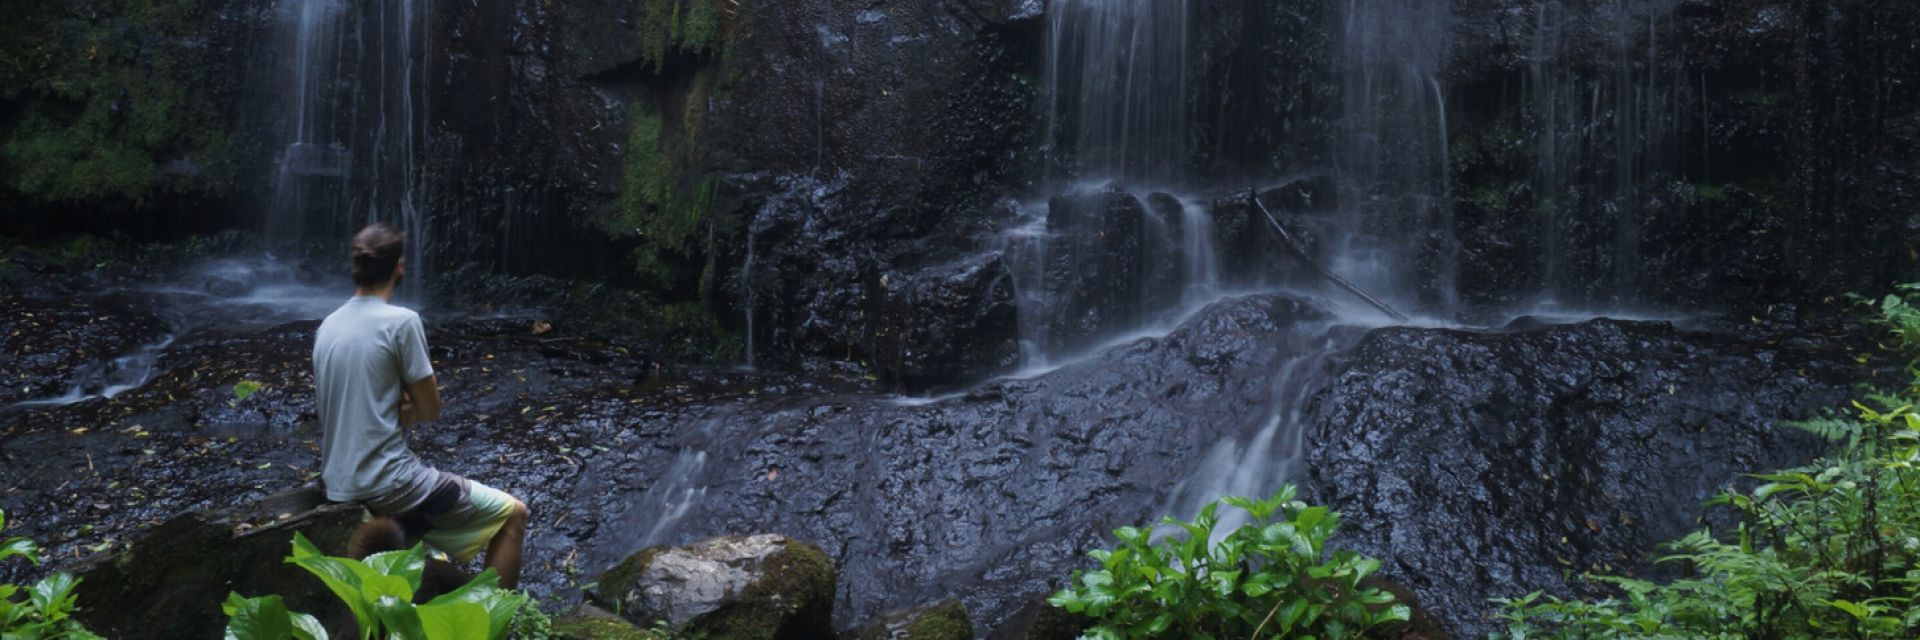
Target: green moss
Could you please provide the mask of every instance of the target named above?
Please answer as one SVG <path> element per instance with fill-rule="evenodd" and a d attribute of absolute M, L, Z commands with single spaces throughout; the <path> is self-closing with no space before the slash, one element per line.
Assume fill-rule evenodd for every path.
<path fill-rule="evenodd" d="M 703 56 L 719 54 L 724 45 L 725 26 L 724 15 L 718 5 L 721 0 L 641 0 L 640 10 L 642 14 L 640 24 L 641 51 L 647 61 L 652 63 L 657 71 L 663 68 L 668 58 L 674 54 Z"/>
<path fill-rule="evenodd" d="M 948 600 L 926 611 L 906 626 L 903 636 L 904 640 L 969 640 L 974 637 L 974 631 L 964 607 L 958 601 Z"/>
<path fill-rule="evenodd" d="M 70 3 L 31 3 L 0 28 L 0 97 L 22 104 L 20 123 L 0 137 L 0 185 L 40 202 L 75 203 L 117 200 L 140 205 L 153 195 L 168 192 L 220 193 L 230 183 L 229 139 L 223 125 L 227 121 L 211 97 L 212 74 L 218 68 L 208 47 L 196 43 L 204 37 L 206 12 L 196 0 L 84 0 Z M 199 170 L 194 175 L 170 174 L 162 169 L 174 160 L 185 160 Z"/>
<path fill-rule="evenodd" d="M 555 621 L 552 637 L 558 640 L 659 640 L 662 636 L 651 631 L 639 628 L 624 621 L 599 618 L 574 618 Z"/>
<path fill-rule="evenodd" d="M 775 638 L 781 635 L 782 623 L 812 615 L 821 615 L 820 626 L 826 625 L 834 595 L 836 577 L 831 561 L 821 550 L 788 538 L 784 552 L 771 561 L 778 564 L 764 569 L 764 579 L 748 587 L 732 605 L 694 620 L 683 631 L 701 637 L 750 640 Z"/>
<path fill-rule="evenodd" d="M 1692 184 L 1694 194 L 1700 201 L 1714 203 L 1725 202 L 1729 197 L 1729 186 L 1724 184 Z"/>
<path fill-rule="evenodd" d="M 623 167 L 621 193 L 616 214 L 609 219 L 608 230 L 617 236 L 635 236 L 641 240 L 634 257 L 637 271 L 663 290 L 683 288 L 695 284 L 705 263 L 697 258 L 707 249 L 702 243 L 718 180 L 699 172 L 699 129 L 682 126 L 670 140 L 662 117 L 650 105 L 636 105 L 630 117 L 627 155 Z"/>
<path fill-rule="evenodd" d="M 588 595 L 595 603 L 618 611 L 621 604 L 622 593 L 640 572 L 644 571 L 663 548 L 659 547 L 650 547 L 630 555 L 618 565 L 607 571 L 596 580 Z"/>

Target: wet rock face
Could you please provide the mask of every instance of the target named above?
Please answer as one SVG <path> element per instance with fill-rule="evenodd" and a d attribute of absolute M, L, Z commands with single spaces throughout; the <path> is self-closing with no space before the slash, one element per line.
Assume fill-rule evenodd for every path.
<path fill-rule="evenodd" d="M 1046 349 L 1054 354 L 1082 349 L 1101 337 L 1139 324 L 1145 312 L 1142 296 L 1146 288 L 1146 229 L 1149 212 L 1140 200 L 1121 188 L 1113 187 L 1101 190 L 1053 197 L 1047 220 L 1047 232 L 1055 238 L 1048 246 L 1044 286 L 1055 299 L 1044 322 L 1048 323 Z"/>
<path fill-rule="evenodd" d="M 1600 320 L 1503 334 L 1389 328 L 1372 333 L 1344 358 L 1351 364 L 1313 401 L 1310 466 L 1318 500 L 1344 514 L 1339 542 L 1386 561 L 1384 576 L 1413 590 L 1424 606 L 1458 637 L 1479 637 L 1493 631 L 1486 599 L 1542 589 L 1567 596 L 1589 587 L 1567 577 L 1568 572 L 1617 572 L 1647 576 L 1653 544 L 1696 529 L 1703 502 L 1744 473 L 1797 464 L 1822 451 L 1824 443 L 1779 423 L 1843 403 L 1852 375 L 1841 344 L 1690 334 L 1662 324 Z"/>
<path fill-rule="evenodd" d="M 873 313 L 884 297 L 873 287 L 882 273 L 912 273 L 976 255 L 985 235 L 1005 213 L 996 203 L 1029 164 L 1022 152 L 1032 147 L 1040 3 L 1029 0 L 970 0 L 865 6 L 799 1 L 759 7 L 741 14 L 740 34 L 727 55 L 722 93 L 711 108 L 712 164 L 725 183 L 713 217 L 742 222 L 720 238 L 723 273 L 727 282 L 750 281 L 751 291 L 729 290 L 730 307 L 757 309 L 754 341 L 769 364 L 820 356 L 893 358 L 892 321 Z M 953 369 L 968 373 L 973 363 L 951 362 Z M 980 348 L 996 350 L 991 336 Z"/>
<path fill-rule="evenodd" d="M 875 365 L 905 389 L 918 390 L 946 383 L 978 378 L 1016 366 L 1019 356 L 1019 333 L 1014 284 L 1000 253 L 985 253 L 952 263 L 930 267 L 910 274 L 884 274 L 877 288 L 885 299 L 877 320 L 884 325 L 873 335 Z"/>
<path fill-rule="evenodd" d="M 833 564 L 819 549 L 778 535 L 766 534 L 718 538 L 682 547 L 645 549 L 601 576 L 591 596 L 639 625 L 661 620 L 682 633 L 717 637 L 768 640 L 830 637 L 835 578 Z"/>

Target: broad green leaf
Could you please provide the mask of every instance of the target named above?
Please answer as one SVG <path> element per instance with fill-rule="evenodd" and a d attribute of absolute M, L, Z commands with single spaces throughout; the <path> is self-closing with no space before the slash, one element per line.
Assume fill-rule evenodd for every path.
<path fill-rule="evenodd" d="M 40 564 L 39 547 L 31 540 L 24 538 L 16 537 L 0 542 L 0 560 L 16 556 L 23 557 L 36 566 Z"/>
<path fill-rule="evenodd" d="M 294 635 L 291 617 L 280 596 L 274 595 L 252 598 L 245 598 L 232 591 L 221 609 L 230 618 L 225 630 L 225 640 L 286 640 Z"/>
<path fill-rule="evenodd" d="M 355 618 L 359 631 L 359 640 L 367 640 L 373 633 L 377 619 L 368 600 L 363 597 L 361 586 L 361 574 L 373 572 L 355 561 L 338 558 L 331 558 L 322 553 L 303 535 L 296 531 L 292 544 L 293 552 L 286 562 L 300 567 L 320 578 L 333 594 L 347 606 Z M 349 563 L 360 566 L 361 571 L 354 570 Z"/>
<path fill-rule="evenodd" d="M 388 594 L 371 601 L 370 606 L 382 625 L 390 635 L 389 640 L 428 640 L 417 607 L 410 602 Z"/>
<path fill-rule="evenodd" d="M 470 602 L 454 602 L 436 605 L 422 605 L 415 610 L 425 640 L 471 640 L 494 637 L 490 618 L 485 608 L 478 604 Z"/>
<path fill-rule="evenodd" d="M 384 552 L 371 555 L 361 562 L 380 575 L 395 576 L 403 578 L 409 586 L 409 591 L 418 591 L 425 562 L 425 553 L 423 544 L 417 544 L 410 549 Z"/>

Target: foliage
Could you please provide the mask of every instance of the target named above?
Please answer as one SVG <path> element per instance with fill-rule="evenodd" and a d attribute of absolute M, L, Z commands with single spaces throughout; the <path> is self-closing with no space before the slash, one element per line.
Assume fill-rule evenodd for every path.
<path fill-rule="evenodd" d="M 715 180 L 699 173 L 698 112 L 691 104 L 671 132 L 662 115 L 643 101 L 632 109 L 617 215 L 605 225 L 613 234 L 637 236 L 642 243 L 636 254 L 637 271 L 653 279 L 653 285 L 666 290 L 696 279 L 700 269 L 682 266 L 697 263 L 710 222 L 707 215 L 714 198 Z"/>
<path fill-rule="evenodd" d="M 1499 601 L 1511 638 L 1920 638 L 1920 471 L 1920 410 L 1920 371 L 1908 366 L 1914 380 L 1901 392 L 1854 403 L 1853 412 L 1794 425 L 1835 441 L 1834 450 L 1805 466 L 1753 477 L 1761 483 L 1750 490 L 1727 491 L 1709 503 L 1733 508 L 1743 518 L 1736 529 L 1721 536 L 1702 529 L 1668 545 L 1672 553 L 1659 561 L 1687 567 L 1690 576 L 1665 584 L 1608 576 L 1591 578 L 1616 590 L 1619 595 L 1587 602 L 1536 594 Z M 1891 296 L 1873 305 L 1889 338 L 1886 345 L 1909 357 L 1920 353 L 1920 313 L 1901 296 Z M 1920 289 L 1908 284 L 1901 291 L 1910 296 Z"/>
<path fill-rule="evenodd" d="M 233 385 L 232 391 L 234 398 L 229 405 L 236 405 L 262 390 L 264 385 L 258 381 L 248 380 L 244 380 Z"/>
<path fill-rule="evenodd" d="M 1410 610 L 1379 589 L 1361 586 L 1361 581 L 1378 569 L 1381 563 L 1346 550 L 1327 552 L 1326 544 L 1338 527 L 1339 514 L 1294 500 L 1296 489 L 1288 484 L 1269 500 L 1228 497 L 1221 502 L 1247 511 L 1253 520 L 1213 543 L 1219 503 L 1207 505 L 1191 523 L 1165 518 L 1161 525 L 1178 530 L 1176 535 L 1156 538 L 1150 530 L 1128 526 L 1115 531 L 1118 547 L 1089 554 L 1102 565 L 1098 570 L 1076 573 L 1073 586 L 1050 597 L 1050 604 L 1097 620 L 1086 636 L 1104 639 L 1172 637 L 1199 638 L 1251 638 L 1266 633 L 1278 637 L 1350 638 L 1384 623 L 1409 620 Z"/>
<path fill-rule="evenodd" d="M 61 571 L 23 589 L 20 585 L 0 583 L 0 637 L 9 640 L 98 640 L 98 636 L 84 629 L 71 615 L 77 610 L 77 596 L 74 592 L 80 581 L 67 573 Z M 40 563 L 39 547 L 32 541 L 23 537 L 0 539 L 0 562 L 16 556 L 36 565 Z M 4 530 L 6 522 L 4 511 L 0 511 L 0 530 Z"/>
<path fill-rule="evenodd" d="M 725 26 L 718 3 L 725 0 L 642 0 L 641 9 L 643 14 L 639 29 L 643 54 L 652 62 L 657 72 L 663 68 L 670 54 L 699 56 L 717 53 L 723 42 Z"/>
<path fill-rule="evenodd" d="M 230 168 L 226 153 L 230 142 L 223 117 L 207 89 L 220 72 L 212 51 L 198 40 L 208 18 L 199 0 L 81 0 L 56 3 L 25 3 L 0 26 L 0 100 L 18 102 L 22 108 L 17 123 L 0 137 L 0 188 L 9 188 L 40 202 L 67 203 L 119 200 L 138 205 L 160 192 L 216 192 L 225 186 Z"/>
<path fill-rule="evenodd" d="M 298 565 L 321 579 L 354 615 L 361 640 L 376 637 L 398 640 L 463 640 L 481 638 L 500 640 L 508 632 L 510 620 L 528 603 L 527 597 L 497 587 L 498 577 L 490 568 L 466 585 L 421 604 L 413 604 L 425 564 L 425 547 L 375 554 L 362 561 L 325 555 L 303 536 L 296 533 L 288 563 Z M 309 615 L 288 611 L 277 595 L 249 599 L 234 593 L 223 607 L 230 619 L 226 636 L 232 640 L 271 639 L 326 640 L 327 634 Z"/>
<path fill-rule="evenodd" d="M 529 602 L 518 610 L 509 621 L 507 637 L 511 640 L 549 640 L 554 637 L 553 620 L 533 602 Z"/>

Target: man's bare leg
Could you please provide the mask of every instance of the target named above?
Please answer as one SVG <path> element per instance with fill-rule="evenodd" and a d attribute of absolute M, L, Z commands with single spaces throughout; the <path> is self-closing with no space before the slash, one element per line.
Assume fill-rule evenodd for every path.
<path fill-rule="evenodd" d="M 486 566 L 495 570 L 499 577 L 499 587 L 511 589 L 517 588 L 522 564 L 524 539 L 529 512 L 525 504 L 516 499 L 513 513 L 489 542 L 486 554 Z"/>

